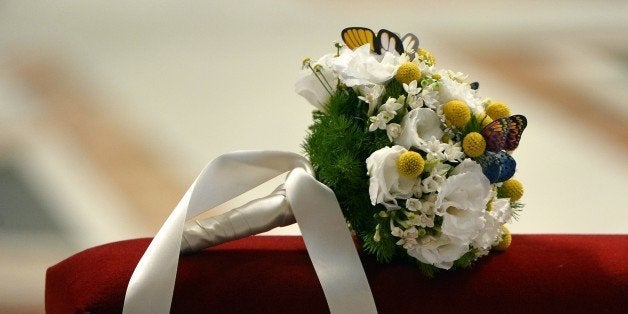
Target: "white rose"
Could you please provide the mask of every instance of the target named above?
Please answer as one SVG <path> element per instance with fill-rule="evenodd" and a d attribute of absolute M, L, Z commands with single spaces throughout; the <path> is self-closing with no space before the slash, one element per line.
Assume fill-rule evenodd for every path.
<path fill-rule="evenodd" d="M 344 49 L 338 57 L 328 60 L 329 67 L 337 73 L 341 82 L 350 87 L 375 84 L 382 85 L 394 77 L 398 66 L 398 57 L 386 52 L 380 62 L 375 55 L 370 53 L 370 45 L 366 44 L 354 50 Z"/>
<path fill-rule="evenodd" d="M 455 238 L 450 237 L 446 235 L 442 234 L 436 237 L 434 236 L 423 236 L 418 242 L 418 244 L 411 249 L 406 251 L 409 255 L 424 263 L 432 265 L 442 269 L 449 269 L 453 266 L 453 262 L 458 259 L 469 250 L 468 245 Z"/>
<path fill-rule="evenodd" d="M 407 151 L 406 149 L 397 145 L 392 147 L 385 147 L 372 153 L 366 160 L 367 172 L 370 178 L 369 183 L 369 193 L 372 205 L 381 204 L 390 209 L 399 208 L 395 198 L 407 198 L 411 197 L 413 193 L 413 189 L 416 179 L 411 179 L 401 176 L 398 172 L 396 164 L 398 159 L 401 154 Z"/>
<path fill-rule="evenodd" d="M 328 102 L 331 96 L 330 91 L 333 95 L 336 89 L 338 80 L 337 76 L 330 68 L 325 65 L 329 62 L 327 60 L 333 57 L 333 55 L 329 54 L 319 59 L 314 65 L 321 65 L 321 71 L 318 75 L 322 74 L 326 80 L 331 86 L 332 90 L 328 91 L 318 78 L 314 75 L 310 69 L 303 70 L 303 75 L 295 82 L 295 89 L 296 93 L 302 96 L 311 104 L 321 111 L 324 111 L 324 107 Z"/>
<path fill-rule="evenodd" d="M 483 227 L 479 231 L 478 235 L 473 239 L 472 243 L 473 247 L 480 248 L 489 249 L 496 240 L 499 234 L 501 225 L 495 216 L 492 212 L 484 212 L 484 217 L 485 222 Z"/>
<path fill-rule="evenodd" d="M 501 230 L 500 227 L 510 219 L 512 214 L 512 208 L 509 199 L 505 198 L 500 198 L 492 201 L 491 208 L 493 209 L 489 212 L 485 210 L 484 214 L 485 224 L 477 236 L 473 241 L 472 245 L 475 247 L 489 249 L 496 240 L 499 235 Z"/>
<path fill-rule="evenodd" d="M 433 138 L 440 139 L 444 133 L 440 128 L 441 122 L 437 114 L 433 110 L 426 108 L 416 108 L 407 113 L 404 117 L 401 123 L 401 133 L 395 141 L 395 143 L 409 149 L 412 146 L 418 147 L 424 145 L 426 141 Z"/>
<path fill-rule="evenodd" d="M 481 100 L 477 96 L 475 91 L 471 89 L 468 83 L 460 82 L 451 78 L 447 72 L 441 71 L 438 73 L 441 74 L 440 88 L 438 92 L 438 96 L 442 105 L 452 100 L 459 100 L 464 102 L 471 108 L 474 113 L 481 113 L 485 110 L 481 104 Z"/>
<path fill-rule="evenodd" d="M 483 214 L 485 207 L 491 196 L 491 186 L 487 178 L 483 175 L 481 165 L 470 159 L 466 159 L 457 166 L 452 171 L 450 175 L 443 184 L 440 189 L 435 203 L 437 215 L 443 216 L 443 222 L 441 228 L 442 233 L 457 238 L 468 244 L 479 234 L 480 230 L 484 227 L 485 221 Z"/>

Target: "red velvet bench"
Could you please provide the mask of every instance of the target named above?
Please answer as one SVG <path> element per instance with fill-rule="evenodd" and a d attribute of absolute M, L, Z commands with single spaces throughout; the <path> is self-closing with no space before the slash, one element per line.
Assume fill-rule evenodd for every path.
<path fill-rule="evenodd" d="M 493 254 L 480 259 L 472 269 L 441 273 L 432 279 L 424 277 L 417 269 L 402 265 L 380 265 L 371 256 L 361 256 L 379 313 L 508 312 L 603 313 L 607 312 L 628 313 L 628 235 L 513 235 L 513 245 L 506 252 Z M 228 243 L 180 258 L 171 312 L 176 313 L 324 313 L 328 311 L 325 299 L 301 237 L 266 237 L 256 236 Z M 45 301 L 47 313 L 120 313 L 128 280 L 151 239 L 135 239 L 89 248 L 47 269 Z"/>

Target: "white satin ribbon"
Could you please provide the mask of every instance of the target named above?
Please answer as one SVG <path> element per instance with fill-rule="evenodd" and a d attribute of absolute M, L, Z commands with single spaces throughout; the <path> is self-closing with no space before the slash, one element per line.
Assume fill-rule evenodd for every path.
<path fill-rule="evenodd" d="M 168 313 L 170 309 L 176 274 L 183 227 L 186 220 L 215 207 L 283 173 L 290 171 L 285 183 L 286 194 L 302 233 L 304 241 L 332 313 L 377 313 L 375 303 L 363 269 L 348 229 L 334 194 L 329 188 L 314 179 L 309 162 L 301 156 L 290 152 L 266 151 L 237 151 L 220 156 L 207 165 L 185 194 L 156 235 L 139 262 L 131 277 L 125 296 L 123 313 Z"/>

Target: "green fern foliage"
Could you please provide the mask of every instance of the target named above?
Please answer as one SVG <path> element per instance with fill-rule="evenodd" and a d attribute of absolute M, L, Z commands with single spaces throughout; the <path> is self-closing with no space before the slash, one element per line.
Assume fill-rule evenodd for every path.
<path fill-rule="evenodd" d="M 372 218 L 374 213 L 378 211 L 370 202 L 368 191 L 368 180 L 365 161 L 373 151 L 390 144 L 385 131 L 368 132 L 368 121 L 367 116 L 368 104 L 360 101 L 351 89 L 343 89 L 339 88 L 331 98 L 324 112 L 316 111 L 313 115 L 314 122 L 310 128 L 303 147 L 310 160 L 316 172 L 317 179 L 328 186 L 335 192 L 345 216 L 355 230 L 374 230 L 376 222 Z"/>

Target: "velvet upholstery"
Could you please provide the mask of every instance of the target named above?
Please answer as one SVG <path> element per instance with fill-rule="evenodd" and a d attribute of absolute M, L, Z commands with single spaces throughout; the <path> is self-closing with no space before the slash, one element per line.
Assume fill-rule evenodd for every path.
<path fill-rule="evenodd" d="M 505 252 L 492 254 L 479 260 L 472 269 L 441 273 L 432 279 L 426 278 L 415 268 L 403 265 L 380 265 L 371 256 L 361 256 L 380 314 L 414 312 L 418 313 L 519 312 L 523 313 L 538 312 L 574 313 L 587 312 L 624 312 L 628 310 L 628 235 L 514 235 L 511 247 Z M 197 254 L 184 256 L 180 259 L 172 306 L 173 313 L 328 313 L 324 296 L 301 237 L 265 237 L 257 236 L 236 241 L 205 250 Z M 121 313 L 126 286 L 134 268 L 151 239 L 134 239 L 91 248 L 72 256 L 48 269 L 46 279 L 46 312 L 51 313 Z"/>

